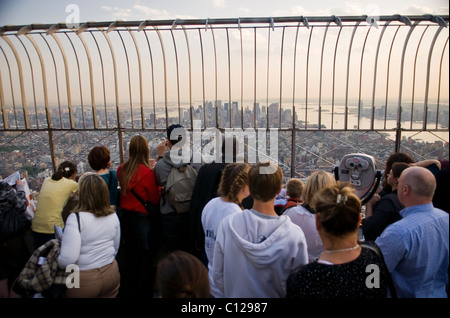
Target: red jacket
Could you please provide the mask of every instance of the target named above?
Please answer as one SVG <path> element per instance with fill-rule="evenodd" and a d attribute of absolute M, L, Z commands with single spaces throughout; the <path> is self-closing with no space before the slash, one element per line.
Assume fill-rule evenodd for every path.
<path fill-rule="evenodd" d="M 142 213 L 147 214 L 147 213 L 144 207 L 129 190 L 132 189 L 145 201 L 150 201 L 154 204 L 159 204 L 160 198 L 160 191 L 157 185 L 155 177 L 153 170 L 150 169 L 144 165 L 141 164 L 139 169 L 137 169 L 133 177 L 127 186 L 127 192 L 125 196 L 121 193 L 120 196 L 120 207 L 126 210 L 130 210 Z M 124 163 L 118 167 L 117 171 L 117 175 L 120 185 L 122 178 L 120 173 Z"/>

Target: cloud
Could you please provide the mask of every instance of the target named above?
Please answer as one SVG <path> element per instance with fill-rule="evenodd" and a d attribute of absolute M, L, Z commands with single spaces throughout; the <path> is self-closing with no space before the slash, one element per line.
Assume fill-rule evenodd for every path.
<path fill-rule="evenodd" d="M 106 11 L 111 15 L 111 19 L 116 20 L 160 20 L 180 18 L 181 19 L 195 19 L 196 17 L 185 15 L 178 15 L 170 13 L 166 10 L 162 10 L 154 8 L 137 3 L 129 7 L 121 8 L 123 7 L 114 7 L 105 5 L 101 6 L 102 10 Z"/>
<path fill-rule="evenodd" d="M 213 3 L 215 7 L 219 7 L 221 8 L 226 6 L 225 4 L 225 0 L 213 0 Z"/>
<path fill-rule="evenodd" d="M 246 7 L 241 6 L 237 9 L 242 12 L 247 13 L 248 13 L 252 11 L 250 9 Z"/>

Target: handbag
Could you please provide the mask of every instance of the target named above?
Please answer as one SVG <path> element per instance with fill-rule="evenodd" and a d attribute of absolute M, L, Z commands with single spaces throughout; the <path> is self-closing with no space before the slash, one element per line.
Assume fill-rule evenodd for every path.
<path fill-rule="evenodd" d="M 148 214 L 151 215 L 158 213 L 160 208 L 159 204 L 154 204 L 150 201 L 146 201 L 141 198 L 132 188 L 131 191 L 130 189 L 131 192 L 136 198 L 144 207 Z"/>

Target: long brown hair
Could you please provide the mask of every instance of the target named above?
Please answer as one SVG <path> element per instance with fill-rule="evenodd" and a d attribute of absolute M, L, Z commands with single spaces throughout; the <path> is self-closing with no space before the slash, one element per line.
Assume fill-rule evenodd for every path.
<path fill-rule="evenodd" d="M 109 191 L 108 187 L 104 179 L 99 175 L 91 172 L 83 174 L 80 178 L 79 183 L 79 200 L 77 205 L 74 210 L 76 212 L 89 212 L 93 213 L 96 217 L 106 216 L 115 212 L 114 206 L 110 206 Z"/>
<path fill-rule="evenodd" d="M 139 169 L 140 163 L 151 169 L 149 158 L 149 153 L 150 153 L 148 145 L 146 138 L 140 135 L 136 135 L 132 137 L 129 146 L 129 158 L 122 168 L 120 172 L 119 181 L 120 179 L 121 193 L 124 195 L 126 195 L 127 186 L 133 177 L 137 169 Z"/>

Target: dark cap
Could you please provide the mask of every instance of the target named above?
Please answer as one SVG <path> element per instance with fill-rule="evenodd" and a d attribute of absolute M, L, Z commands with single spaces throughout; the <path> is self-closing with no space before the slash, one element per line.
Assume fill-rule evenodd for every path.
<path fill-rule="evenodd" d="M 170 137 L 172 132 L 175 128 L 182 128 L 184 127 L 179 124 L 171 124 L 167 129 L 167 139 L 169 139 L 173 145 L 174 144 L 175 144 L 182 139 L 182 135 L 178 135 L 178 138 L 173 140 L 172 141 Z"/>

